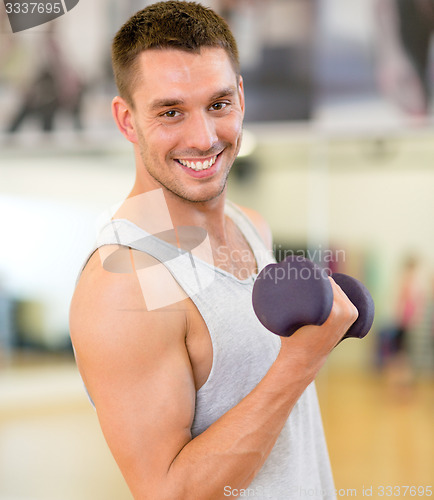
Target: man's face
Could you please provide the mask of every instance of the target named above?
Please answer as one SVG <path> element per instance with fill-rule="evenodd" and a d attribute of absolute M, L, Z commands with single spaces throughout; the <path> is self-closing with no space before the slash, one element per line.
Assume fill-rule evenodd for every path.
<path fill-rule="evenodd" d="M 202 48 L 200 54 L 196 54 L 174 49 L 150 50 L 141 53 L 139 62 L 140 74 L 139 82 L 133 92 L 134 108 L 132 118 L 137 137 L 137 144 L 144 167 L 142 174 L 160 187 L 164 187 L 172 193 L 186 200 L 196 202 L 213 200 L 223 192 L 230 169 L 239 151 L 241 141 L 244 110 L 244 99 L 242 81 L 237 82 L 236 74 L 225 51 L 219 48 Z"/>

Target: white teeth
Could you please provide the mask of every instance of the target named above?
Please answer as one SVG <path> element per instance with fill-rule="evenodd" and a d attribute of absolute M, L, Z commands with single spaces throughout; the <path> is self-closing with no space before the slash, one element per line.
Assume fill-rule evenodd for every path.
<path fill-rule="evenodd" d="M 215 156 L 209 160 L 207 160 L 203 162 L 199 161 L 195 162 L 191 162 L 186 160 L 178 160 L 181 164 L 196 171 L 200 171 L 205 170 L 211 167 L 216 162 L 217 156 Z"/>

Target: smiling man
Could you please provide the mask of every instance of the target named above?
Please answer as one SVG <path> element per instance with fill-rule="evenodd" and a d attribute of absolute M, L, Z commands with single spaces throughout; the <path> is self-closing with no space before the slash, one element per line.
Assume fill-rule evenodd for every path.
<path fill-rule="evenodd" d="M 334 304 L 328 320 L 320 327 L 304 327 L 283 340 L 267 331 L 255 317 L 250 297 L 257 272 L 272 260 L 270 232 L 260 215 L 226 200 L 227 176 L 240 148 L 245 102 L 235 41 L 225 22 L 211 10 L 195 3 L 167 1 L 154 4 L 137 13 L 118 31 L 113 44 L 113 67 L 120 95 L 113 99 L 113 116 L 122 134 L 133 144 L 137 175 L 130 194 L 105 227 L 83 268 L 71 305 L 70 330 L 79 369 L 98 414 L 103 433 L 135 499 L 206 500 L 249 495 L 258 499 L 292 499 L 307 491 L 316 493 L 311 498 L 334 498 L 334 489 L 313 379 L 332 350 L 358 316 L 355 308 L 333 280 Z"/>

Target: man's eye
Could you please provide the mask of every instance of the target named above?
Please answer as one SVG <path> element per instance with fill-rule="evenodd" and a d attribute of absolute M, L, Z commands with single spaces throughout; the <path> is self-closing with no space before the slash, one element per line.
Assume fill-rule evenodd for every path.
<path fill-rule="evenodd" d="M 228 104 L 224 102 L 218 102 L 214 104 L 211 107 L 212 110 L 217 111 L 223 110 Z"/>
<path fill-rule="evenodd" d="M 166 111 L 162 116 L 170 118 L 174 118 L 178 116 L 179 114 L 179 112 L 175 110 L 168 110 L 170 111 Z"/>

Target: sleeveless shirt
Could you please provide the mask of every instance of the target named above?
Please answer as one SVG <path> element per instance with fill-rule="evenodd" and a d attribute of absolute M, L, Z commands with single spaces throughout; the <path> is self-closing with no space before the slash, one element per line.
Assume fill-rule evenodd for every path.
<path fill-rule="evenodd" d="M 126 219 L 115 219 L 103 227 L 98 238 L 96 248 L 106 245 L 120 245 L 145 252 L 164 265 L 193 302 L 206 323 L 212 343 L 213 353 L 212 366 L 208 379 L 197 392 L 194 418 L 191 430 L 193 438 L 206 430 L 210 425 L 244 398 L 263 378 L 277 357 L 280 347 L 280 338 L 266 330 L 256 317 L 252 304 L 252 291 L 256 273 L 243 280 L 186 252 L 179 252 L 178 248 L 148 233 Z M 223 493 L 225 497 L 247 496 L 259 500 L 284 500 L 302 498 L 335 498 L 335 492 L 315 387 L 313 382 L 306 389 L 295 405 L 269 456 L 261 469 L 250 485 L 245 490 L 235 491 L 228 485 Z M 253 252 L 258 271 L 274 260 L 249 218 L 234 204 L 227 200 L 224 213 L 237 225 Z"/>

